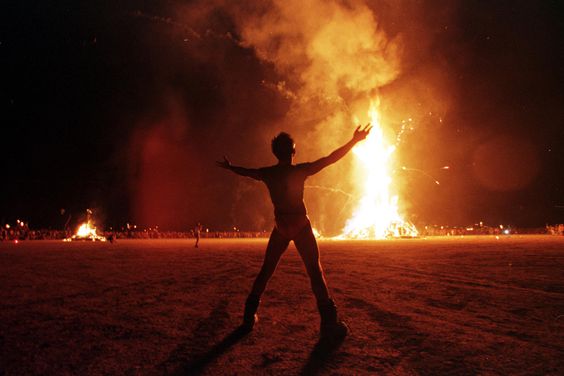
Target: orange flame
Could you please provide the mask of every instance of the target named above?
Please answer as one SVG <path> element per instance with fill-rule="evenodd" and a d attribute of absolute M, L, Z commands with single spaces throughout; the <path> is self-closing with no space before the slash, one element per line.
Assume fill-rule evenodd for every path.
<path fill-rule="evenodd" d="M 97 234 L 96 229 L 89 220 L 78 227 L 76 234 L 69 238 L 64 239 L 64 241 L 82 240 L 101 241 L 106 241 L 107 239 L 103 236 Z"/>
<path fill-rule="evenodd" d="M 367 139 L 355 146 L 353 152 L 360 163 L 361 172 L 359 180 L 363 181 L 363 191 L 362 196 L 352 216 L 347 222 L 343 231 L 339 238 L 360 239 L 380 239 L 392 237 L 417 237 L 418 233 L 414 225 L 403 219 L 399 212 L 397 195 L 392 194 L 392 180 L 390 176 L 390 166 L 395 147 L 386 142 L 377 109 L 378 103 L 373 101 L 368 112 L 371 124 L 373 128 Z"/>

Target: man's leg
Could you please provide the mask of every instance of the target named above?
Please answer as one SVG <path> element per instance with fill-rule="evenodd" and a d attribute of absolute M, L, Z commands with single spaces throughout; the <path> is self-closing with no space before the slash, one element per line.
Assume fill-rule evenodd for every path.
<path fill-rule="evenodd" d="M 306 267 L 307 272 L 310 278 L 311 286 L 316 299 L 321 319 L 320 332 L 322 338 L 335 339 L 341 339 L 346 336 L 348 329 L 347 325 L 338 318 L 336 305 L 329 295 L 319 257 L 319 253 L 316 240 L 313 234 L 310 223 L 299 234 L 294 240 L 297 249 Z"/>
<path fill-rule="evenodd" d="M 303 261 L 310 279 L 312 289 L 317 301 L 323 303 L 329 301 L 329 295 L 322 268 L 320 263 L 319 252 L 316 240 L 313 234 L 310 223 L 297 235 L 294 241 L 297 249 Z"/>
<path fill-rule="evenodd" d="M 263 264 L 253 284 L 251 292 L 248 297 L 245 304 L 245 309 L 243 322 L 243 326 L 250 330 L 258 319 L 256 315 L 261 296 L 264 291 L 269 280 L 273 274 L 276 268 L 281 256 L 287 248 L 289 243 L 289 240 L 282 236 L 276 228 L 272 232 L 266 250 Z"/>
<path fill-rule="evenodd" d="M 268 243 L 262 267 L 255 280 L 252 288 L 251 295 L 260 297 L 264 291 L 269 280 L 273 274 L 282 255 L 287 248 L 289 243 L 289 240 L 283 237 L 275 227 L 272 232 Z"/>

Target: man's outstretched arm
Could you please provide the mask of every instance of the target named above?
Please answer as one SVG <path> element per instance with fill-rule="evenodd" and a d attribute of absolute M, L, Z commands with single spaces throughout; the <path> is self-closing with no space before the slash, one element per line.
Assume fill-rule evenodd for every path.
<path fill-rule="evenodd" d="M 363 128 L 362 126 L 358 126 L 354 132 L 351 140 L 344 145 L 337 149 L 327 156 L 310 163 L 308 169 L 308 174 L 312 175 L 318 172 L 324 168 L 336 162 L 342 158 L 359 142 L 365 139 L 369 134 L 372 127 L 369 123 Z"/>
<path fill-rule="evenodd" d="M 224 161 L 217 161 L 216 164 L 218 166 L 229 170 L 239 175 L 243 176 L 250 177 L 257 180 L 261 180 L 261 175 L 259 169 L 251 169 L 237 166 L 233 166 L 229 160 L 224 156 Z"/>

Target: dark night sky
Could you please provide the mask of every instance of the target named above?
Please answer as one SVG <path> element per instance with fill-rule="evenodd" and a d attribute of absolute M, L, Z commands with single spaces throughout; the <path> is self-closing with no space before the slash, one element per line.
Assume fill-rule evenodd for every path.
<path fill-rule="evenodd" d="M 279 132 L 292 102 L 264 83 L 283 79 L 272 65 L 258 59 L 253 49 L 239 44 L 240 33 L 230 12 L 220 7 L 198 18 L 196 2 L 123 1 L 105 5 L 100 2 L 59 1 L 55 2 L 14 1 L 3 6 L 0 31 L 1 86 L 0 109 L 2 125 L 0 223 L 26 218 L 33 227 L 62 225 L 61 207 L 78 218 L 87 207 L 95 208 L 98 220 L 106 226 L 122 224 L 128 221 L 171 228 L 184 228 L 200 221 L 216 229 L 236 225 L 245 229 L 269 229 L 270 209 L 265 190 L 214 168 L 214 161 L 226 153 L 237 163 L 255 166 L 273 163 L 266 140 Z M 444 84 L 438 97 L 445 106 L 440 122 L 429 122 L 407 136 L 400 149 L 403 163 L 430 172 L 446 164 L 451 170 L 435 172 L 442 184 L 438 187 L 418 175 L 404 176 L 402 194 L 409 203 L 408 215 L 418 223 L 462 225 L 482 220 L 490 224 L 507 223 L 524 226 L 542 226 L 546 223 L 564 222 L 564 108 L 563 3 L 559 1 L 469 1 L 416 1 L 418 13 L 405 23 L 401 8 L 384 1 L 369 1 L 381 28 L 391 37 L 400 35 L 404 43 L 401 78 L 381 90 L 383 96 L 405 83 L 421 82 L 422 66 L 439 66 Z"/>

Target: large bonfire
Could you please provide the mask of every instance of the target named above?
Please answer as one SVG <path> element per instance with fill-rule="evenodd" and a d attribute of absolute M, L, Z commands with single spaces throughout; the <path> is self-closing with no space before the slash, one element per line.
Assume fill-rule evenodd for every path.
<path fill-rule="evenodd" d="M 362 186 L 362 195 L 352 216 L 347 222 L 343 231 L 339 238 L 352 239 L 380 239 L 394 237 L 417 237 L 418 233 L 414 225 L 403 219 L 399 212 L 398 197 L 392 190 L 392 180 L 390 171 L 392 159 L 396 147 L 386 141 L 377 109 L 377 103 L 372 101 L 368 114 L 373 129 L 365 141 L 354 147 L 353 152 L 359 163 L 358 181 Z"/>

